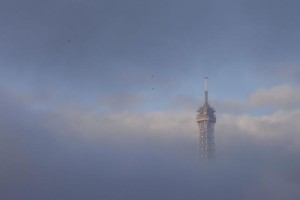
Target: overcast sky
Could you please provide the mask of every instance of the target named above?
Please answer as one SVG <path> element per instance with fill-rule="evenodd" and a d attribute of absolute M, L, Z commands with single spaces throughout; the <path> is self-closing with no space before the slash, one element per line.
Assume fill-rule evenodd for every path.
<path fill-rule="evenodd" d="M 100 199 L 202 199 L 300 199 L 299 125 L 300 109 L 300 27 L 299 0 L 222 0 L 218 1 L 206 0 L 54 0 L 49 1 L 27 0 L 0 0 L 0 192 L 0 199 L 50 199 L 85 199 L 89 200 Z M 198 158 L 198 132 L 195 117 L 197 108 L 203 103 L 204 76 L 209 76 L 209 98 L 212 105 L 217 111 L 217 122 L 215 131 L 217 160 L 209 165 L 202 165 Z"/>

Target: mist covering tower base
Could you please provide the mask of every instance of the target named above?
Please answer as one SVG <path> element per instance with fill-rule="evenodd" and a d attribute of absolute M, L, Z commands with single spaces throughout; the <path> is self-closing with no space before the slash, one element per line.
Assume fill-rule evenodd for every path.
<path fill-rule="evenodd" d="M 214 128 L 216 121 L 215 111 L 214 108 L 209 105 L 208 98 L 208 79 L 209 78 L 205 77 L 205 98 L 203 106 L 198 109 L 197 111 L 198 113 L 196 119 L 199 129 L 199 151 L 200 155 L 199 155 L 201 160 L 209 160 L 214 158 L 215 156 L 215 151 L 214 132 Z"/>

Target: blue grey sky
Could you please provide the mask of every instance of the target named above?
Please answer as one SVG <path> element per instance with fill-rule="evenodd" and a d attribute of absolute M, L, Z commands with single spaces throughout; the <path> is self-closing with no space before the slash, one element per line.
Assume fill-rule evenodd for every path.
<path fill-rule="evenodd" d="M 245 98 L 259 87 L 270 87 L 275 84 L 289 83 L 298 83 L 296 76 L 288 78 L 281 75 L 292 66 L 295 74 L 299 74 L 298 66 L 299 62 L 299 26 L 298 1 L 223 1 L 122 1 L 33 1 L 1 1 L 1 70 L 1 86 L 21 91 L 35 93 L 56 93 L 76 96 L 79 103 L 92 103 L 109 95 L 129 93 L 157 96 L 155 100 L 162 103 L 179 94 L 197 96 L 201 93 L 203 77 L 207 75 L 210 79 L 210 90 L 220 99 Z"/>
<path fill-rule="evenodd" d="M 299 150 L 300 84 L 300 16 L 299 12 L 300 2 L 295 0 L 184 0 L 50 0 L 0 0 L 0 195 L 0 199 L 90 200 L 145 199 L 216 199 L 300 199 Z M 196 110 L 203 102 L 204 76 L 209 76 L 209 98 L 212 105 L 217 111 L 216 135 L 217 162 L 203 166 L 197 158 L 198 132 L 195 120 Z"/>

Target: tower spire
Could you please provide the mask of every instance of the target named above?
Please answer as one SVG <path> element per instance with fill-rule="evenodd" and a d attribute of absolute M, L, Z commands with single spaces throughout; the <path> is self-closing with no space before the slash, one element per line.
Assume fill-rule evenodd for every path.
<path fill-rule="evenodd" d="M 205 84 L 205 104 L 208 104 L 208 77 L 206 77 L 204 78 Z"/>

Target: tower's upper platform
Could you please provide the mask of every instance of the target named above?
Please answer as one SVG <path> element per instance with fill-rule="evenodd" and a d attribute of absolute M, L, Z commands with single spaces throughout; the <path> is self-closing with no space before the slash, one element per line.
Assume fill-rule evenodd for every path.
<path fill-rule="evenodd" d="M 208 101 L 208 97 L 207 82 L 208 78 L 206 76 L 205 79 L 205 100 L 204 105 L 197 110 L 198 114 L 196 118 L 197 123 L 198 122 L 203 121 L 207 121 L 215 123 L 216 122 L 215 109 L 209 105 Z"/>
<path fill-rule="evenodd" d="M 208 102 L 205 102 L 204 105 L 197 110 L 198 114 L 196 118 L 197 122 L 202 121 L 208 121 L 216 123 L 214 122 L 216 122 L 215 109 L 208 104 Z"/>

